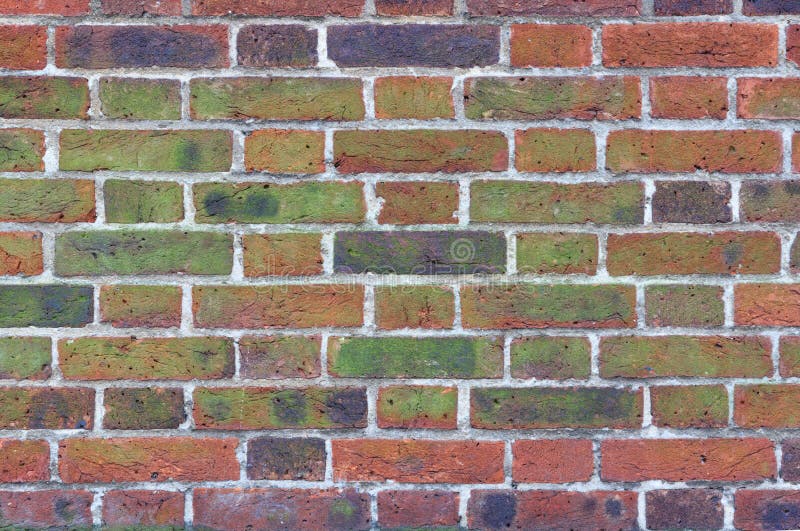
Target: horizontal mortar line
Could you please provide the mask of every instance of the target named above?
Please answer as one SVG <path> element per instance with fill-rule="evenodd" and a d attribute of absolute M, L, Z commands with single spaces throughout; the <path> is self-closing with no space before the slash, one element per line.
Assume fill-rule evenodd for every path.
<path fill-rule="evenodd" d="M 370 286 L 452 285 L 461 287 L 510 288 L 520 284 L 546 286 L 617 286 L 632 287 L 636 285 L 650 285 L 666 283 L 698 283 L 706 285 L 714 285 L 733 282 L 741 284 L 770 283 L 775 285 L 800 283 L 800 274 L 703 275 L 612 276 L 518 274 L 513 276 L 501 274 L 427 275 L 379 275 L 368 273 L 357 275 L 323 275 L 311 277 L 256 277 L 233 280 L 228 276 L 172 275 L 141 275 L 137 276 L 97 275 L 63 277 L 46 275 L 28 278 L 24 277 L 0 277 L 0 286 L 44 286 L 52 284 L 82 286 L 88 284 L 119 285 L 134 284 L 175 285 L 189 283 L 196 287 L 254 288 L 263 287 L 309 287 L 307 294 L 314 294 L 314 287 L 339 287 L 338 293 L 347 293 L 347 287 Z"/>
<path fill-rule="evenodd" d="M 525 118 L 501 120 L 457 119 L 426 120 L 406 119 L 380 119 L 374 118 L 346 121 L 334 121 L 270 118 L 250 118 L 238 120 L 222 119 L 201 119 L 166 121 L 102 119 L 18 118 L 0 118 L 1 129 L 18 128 L 44 128 L 60 130 L 109 131 L 137 131 L 144 130 L 162 133 L 177 131 L 233 131 L 250 132 L 262 129 L 289 128 L 310 131 L 330 130 L 334 132 L 373 129 L 385 131 L 409 131 L 420 130 L 463 132 L 469 131 L 490 132 L 510 132 L 536 128 L 589 129 L 600 127 L 610 132 L 632 130 L 655 131 L 694 132 L 705 131 L 726 132 L 746 130 L 779 132 L 788 127 L 800 127 L 800 118 L 775 120 L 757 119 L 738 119 L 734 122 L 705 119 L 684 120 L 672 119 L 653 119 L 645 121 L 638 119 L 605 120 L 564 117 L 538 118 Z"/>
<path fill-rule="evenodd" d="M 474 441 L 493 442 L 523 440 L 593 439 L 598 441 L 619 440 L 676 441 L 682 440 L 735 439 L 768 439 L 773 442 L 797 437 L 797 428 L 755 428 L 751 429 L 734 427 L 679 430 L 654 426 L 643 428 L 578 428 L 565 426 L 550 428 L 540 428 L 482 429 L 471 427 L 466 430 L 384 430 L 378 429 L 371 433 L 367 433 L 367 428 L 303 429 L 245 429 L 239 430 L 221 429 L 165 430 L 114 430 L 104 429 L 99 432 L 87 430 L 0 430 L 0 438 L 21 437 L 25 440 L 38 440 L 42 438 L 55 442 L 74 440 L 105 440 L 119 438 L 146 440 L 152 438 L 159 438 L 165 441 L 177 437 L 199 440 L 232 438 L 240 442 L 263 436 L 298 437 L 314 437 L 329 440 L 350 440 L 373 439 L 389 442 L 402 440 L 463 442 Z"/>
<path fill-rule="evenodd" d="M 233 379 L 229 378 L 183 379 L 160 378 L 156 379 L 133 379 L 129 378 L 97 379 L 66 378 L 41 380 L 9 379 L 0 379 L 0 387 L 12 387 L 20 389 L 65 388 L 80 388 L 101 391 L 107 389 L 129 388 L 146 389 L 157 387 L 180 387 L 189 384 L 197 388 L 236 389 L 246 387 L 278 389 L 297 389 L 318 388 L 331 390 L 354 387 L 361 388 L 376 386 L 380 388 L 402 386 L 427 386 L 452 387 L 460 385 L 475 389 L 572 389 L 576 388 L 591 389 L 615 389 L 638 390 L 645 386 L 651 388 L 679 386 L 686 387 L 730 384 L 736 386 L 771 385 L 800 385 L 800 377 L 737 377 L 677 376 L 612 378 L 547 380 L 513 378 L 505 379 L 500 375 L 496 378 L 420 377 L 367 377 L 361 378 L 326 376 L 328 377 L 270 379 L 248 378 Z M 98 337 L 84 337 L 89 340 Z"/>

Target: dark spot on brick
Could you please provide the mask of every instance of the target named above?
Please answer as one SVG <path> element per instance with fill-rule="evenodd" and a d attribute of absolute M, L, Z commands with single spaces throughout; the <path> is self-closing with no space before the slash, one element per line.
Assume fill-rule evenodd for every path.
<path fill-rule="evenodd" d="M 732 267 L 736 265 L 741 259 L 744 253 L 744 249 L 741 243 L 734 242 L 726 245 L 722 252 L 724 261 L 727 266 Z"/>
<path fill-rule="evenodd" d="M 241 29 L 238 35 L 238 61 L 240 65 L 258 67 L 294 67 L 311 66 L 317 62 L 317 31 L 298 25 L 271 25 L 269 26 L 247 26 Z"/>
<path fill-rule="evenodd" d="M 784 189 L 787 194 L 794 195 L 800 195 L 800 181 L 788 181 L 784 183 Z"/>
<path fill-rule="evenodd" d="M 230 204 L 230 198 L 226 193 L 215 191 L 206 195 L 203 200 L 204 209 L 207 215 L 212 216 L 224 216 L 228 211 Z"/>
<path fill-rule="evenodd" d="M 335 501 L 330 505 L 329 514 L 329 524 L 332 529 L 352 529 L 362 525 L 364 521 L 369 519 L 363 513 L 364 505 L 361 501 L 360 497 L 355 491 L 348 491 L 342 498 Z"/>
<path fill-rule="evenodd" d="M 292 426 L 298 426 L 306 419 L 306 399 L 303 393 L 297 390 L 286 390 L 274 394 L 271 400 L 273 413 L 281 423 Z"/>
<path fill-rule="evenodd" d="M 356 427 L 361 426 L 366 422 L 367 404 L 365 391 L 357 389 L 348 389 L 331 393 L 328 397 L 325 405 L 328 411 L 328 415 L 334 423 L 350 426 Z"/>
<path fill-rule="evenodd" d="M 73 501 L 69 499 L 59 497 L 54 500 L 54 508 L 56 515 L 64 521 L 68 523 L 72 521 L 75 517 L 75 512 L 72 507 Z"/>
<path fill-rule="evenodd" d="M 513 522 L 516 515 L 516 508 L 517 502 L 515 496 L 510 493 L 492 493 L 485 496 L 481 509 L 481 520 L 488 526 L 495 529 L 500 528 L 510 527 Z"/>
<path fill-rule="evenodd" d="M 617 517 L 621 516 L 623 507 L 621 501 L 614 499 L 608 499 L 605 503 L 605 511 L 609 516 Z"/>
<path fill-rule="evenodd" d="M 263 192 L 255 193 L 247 196 L 243 208 L 243 213 L 252 217 L 272 217 L 277 214 L 279 207 L 279 202 L 266 188 Z"/>

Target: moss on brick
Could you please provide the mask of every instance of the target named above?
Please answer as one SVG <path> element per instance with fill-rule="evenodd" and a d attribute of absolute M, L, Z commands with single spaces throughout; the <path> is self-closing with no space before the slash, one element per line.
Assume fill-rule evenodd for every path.
<path fill-rule="evenodd" d="M 51 339 L 44 337 L 9 337 L 0 339 L 0 379 L 24 379 L 41 380 L 51 376 Z"/>
<path fill-rule="evenodd" d="M 109 118 L 152 120 L 178 120 L 181 116 L 181 105 L 180 82 L 175 80 L 113 78 L 103 78 L 99 84 L 99 93 L 103 115 Z"/>
<path fill-rule="evenodd" d="M 571 378 L 584 379 L 589 377 L 591 363 L 589 342 L 586 338 L 574 337 L 536 337 L 520 338 L 511 342 L 511 375 L 515 378 L 558 379 L 567 379 Z"/>
<path fill-rule="evenodd" d="M 183 217 L 183 188 L 179 183 L 156 181 L 137 181 L 112 179 L 105 182 L 104 189 L 104 194 L 106 218 L 109 223 L 162 223 L 180 221 Z"/>

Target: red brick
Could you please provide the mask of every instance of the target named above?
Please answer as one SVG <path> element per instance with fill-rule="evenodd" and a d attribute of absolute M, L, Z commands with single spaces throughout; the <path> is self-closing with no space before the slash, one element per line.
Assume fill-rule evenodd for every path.
<path fill-rule="evenodd" d="M 421 119 L 454 118 L 454 109 L 451 89 L 453 82 L 452 77 L 392 76 L 377 78 L 374 83 L 375 117 L 383 119 L 401 119 L 406 118 Z"/>
<path fill-rule="evenodd" d="M 734 320 L 737 325 L 765 326 L 800 326 L 800 284 L 737 284 L 734 293 L 735 307 Z"/>
<path fill-rule="evenodd" d="M 651 116 L 656 118 L 695 119 L 707 118 L 722 119 L 726 118 L 728 109 L 727 78 L 722 77 L 663 76 L 650 78 Z"/>
<path fill-rule="evenodd" d="M 378 15 L 389 16 L 447 16 L 453 14 L 453 0 L 375 0 L 376 11 Z"/>
<path fill-rule="evenodd" d="M 513 443 L 513 470 L 512 474 L 514 482 L 531 483 L 564 483 L 590 480 L 594 467 L 591 440 L 562 439 L 560 440 L 518 440 Z"/>
<path fill-rule="evenodd" d="M 637 130 L 612 131 L 608 136 L 607 169 L 616 172 L 695 172 L 699 170 L 726 173 L 773 173 L 780 169 L 782 157 L 782 147 L 780 135 L 774 131 L 739 130 L 735 131 L 707 131 Z"/>
<path fill-rule="evenodd" d="M 377 496 L 378 502 L 378 522 L 384 528 L 426 528 L 430 526 L 456 526 L 459 521 L 458 511 L 459 499 L 459 494 L 454 492 L 437 490 L 414 491 L 397 490 L 393 491 L 380 491 Z"/>
<path fill-rule="evenodd" d="M 18 492 L 0 491 L 0 506 L 2 510 L 0 517 L 0 526 L 18 529 L 71 529 L 92 528 L 92 522 L 91 507 L 93 499 L 93 493 L 82 490 L 42 490 L 30 492 Z"/>
<path fill-rule="evenodd" d="M 518 24 L 511 26 L 511 65 L 521 67 L 579 67 L 592 65 L 592 30 L 587 26 L 573 25 Z"/>
<path fill-rule="evenodd" d="M 727 439 L 710 438 L 706 439 L 628 440 L 606 440 L 601 443 L 601 478 L 610 481 L 644 481 L 648 480 L 685 481 L 703 480 L 708 481 L 743 481 L 773 478 L 776 474 L 776 465 L 773 444 L 770 440 L 758 438 L 744 439 Z"/>
<path fill-rule="evenodd" d="M 655 14 L 661 16 L 667 16 L 671 15 L 676 16 L 727 14 L 731 13 L 733 9 L 733 4 L 732 0 L 655 0 Z"/>
<path fill-rule="evenodd" d="M 580 129 L 554 129 L 530 129 L 515 132 L 516 144 L 516 168 L 524 172 L 576 172 L 591 171 L 596 169 L 596 150 L 594 134 L 590 130 Z"/>
<path fill-rule="evenodd" d="M 734 495 L 735 510 L 734 515 L 734 528 L 749 531 L 764 531 L 782 529 L 800 529 L 800 491 L 794 490 L 754 490 L 740 489 Z"/>
<path fill-rule="evenodd" d="M 46 54 L 47 28 L 43 26 L 0 26 L 0 67 L 9 69 L 34 70 L 43 68 L 46 64 Z"/>
<path fill-rule="evenodd" d="M 112 285 L 100 287 L 100 305 L 101 321 L 110 323 L 115 327 L 144 327 L 157 328 L 180 327 L 182 302 L 182 289 L 178 286 L 139 286 Z"/>
<path fill-rule="evenodd" d="M 183 492 L 159 491 L 125 490 L 108 491 L 103 497 L 103 507 L 102 512 L 103 524 L 109 526 L 175 526 L 182 527 L 184 522 L 184 496 Z"/>
<path fill-rule="evenodd" d="M 734 394 L 734 421 L 738 426 L 748 428 L 800 428 L 800 412 L 796 406 L 800 400 L 800 386 L 788 384 L 765 385 L 750 385 L 736 386 Z"/>
<path fill-rule="evenodd" d="M 573 492 L 546 490 L 519 491 L 515 490 L 473 490 L 468 505 L 468 523 L 470 529 L 503 529 L 510 528 L 519 530 L 548 529 L 561 529 L 568 530 L 587 529 L 630 530 L 637 529 L 637 493 L 625 491 L 603 491 Z"/>
<path fill-rule="evenodd" d="M 712 234 L 686 233 L 661 233 L 610 235 L 608 239 L 608 270 L 611 275 L 643 275 L 738 274 L 762 274 L 777 273 L 780 269 L 780 240 L 777 234 L 766 232 L 741 233 L 737 232 L 719 232 Z"/>
<path fill-rule="evenodd" d="M 361 14 L 365 0 L 192 0 L 192 14 L 197 15 L 251 15 L 274 16 L 292 16 L 311 17 L 334 16 L 356 17 Z"/>
<path fill-rule="evenodd" d="M 501 483 L 503 479 L 504 444 L 500 442 L 478 441 L 435 441 L 427 440 L 349 439 L 333 441 L 333 459 L 334 479 L 341 481 L 395 481 L 405 483 Z"/>
<path fill-rule="evenodd" d="M 193 290 L 193 309 L 196 325 L 205 328 L 305 328 L 323 326 L 360 326 L 363 320 L 362 304 L 364 293 L 363 286 L 327 285 L 291 285 L 287 286 L 195 286 Z"/>
<path fill-rule="evenodd" d="M 49 447 L 47 441 L 0 439 L 0 483 L 15 483 L 39 481 L 46 481 L 50 479 L 49 462 L 50 464 Z M 3 516 L 0 516 L 0 523 L 4 523 Z"/>
<path fill-rule="evenodd" d="M 0 14 L 19 15 L 54 15 L 75 16 L 89 13 L 89 4 L 90 0 L 0 0 Z"/>
<path fill-rule="evenodd" d="M 141 16 L 146 14 L 151 15 L 181 15 L 181 0 L 102 0 L 101 5 L 102 14 L 111 15 Z"/>
<path fill-rule="evenodd" d="M 795 119 L 800 118 L 800 79 L 794 78 L 739 78 L 737 82 L 738 91 L 737 96 L 738 117 L 742 118 L 763 119 Z"/>
<path fill-rule="evenodd" d="M 38 232 L 17 232 L 15 233 L 0 233 L 0 275 L 17 275 L 28 276 L 42 274 L 43 268 L 42 234 Z"/>
<path fill-rule="evenodd" d="M 459 193 L 458 184 L 447 182 L 378 182 L 376 186 L 376 196 L 384 201 L 378 219 L 380 224 L 451 224 L 457 222 L 455 213 L 459 207 Z"/>
<path fill-rule="evenodd" d="M 179 481 L 214 481 L 239 479 L 239 464 L 235 454 L 238 440 L 233 438 L 209 439 L 175 436 L 159 438 L 116 438 L 100 439 L 78 438 L 62 440 L 59 444 L 59 474 L 65 483 Z"/>
<path fill-rule="evenodd" d="M 603 46 L 603 64 L 610 67 L 719 67 L 776 66 L 778 57 L 778 26 L 769 24 L 709 23 L 666 23 L 623 25 L 608 25 L 603 28 L 602 42 Z"/>
<path fill-rule="evenodd" d="M 796 64 L 800 65 L 800 25 L 788 25 L 786 32 L 786 56 L 788 60 Z"/>
<path fill-rule="evenodd" d="M 300 531 L 316 531 L 322 529 L 334 531 L 371 530 L 369 495 L 352 489 L 331 489 L 327 490 L 274 488 L 270 489 L 213 489 L 199 488 L 194 490 L 194 525 L 202 529 L 214 529 L 236 531 L 250 531 L 256 529 L 266 531 L 276 531 L 290 529 Z"/>

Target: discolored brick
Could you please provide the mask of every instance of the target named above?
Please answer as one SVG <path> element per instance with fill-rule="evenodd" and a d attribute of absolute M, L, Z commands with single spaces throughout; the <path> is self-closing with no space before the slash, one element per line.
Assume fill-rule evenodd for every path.
<path fill-rule="evenodd" d="M 107 526 L 167 526 L 182 527 L 184 522 L 184 494 L 180 492 L 164 491 L 122 490 L 112 490 L 104 494 L 102 514 L 103 524 Z"/>
<path fill-rule="evenodd" d="M 778 529 L 791 529 L 800 528 L 800 493 L 793 490 L 759 490 L 739 489 L 734 495 L 735 514 L 733 523 L 737 528 L 758 531 L 764 531 Z"/>
<path fill-rule="evenodd" d="M 182 291 L 180 287 L 174 286 L 166 286 L 114 285 L 102 287 L 100 293 L 100 318 L 102 322 L 110 322 L 112 326 L 125 328 L 130 327 L 149 327 L 158 328 L 179 327 L 181 320 L 181 307 Z"/>
<path fill-rule="evenodd" d="M 57 490 L 49 489 L 25 492 L 21 491 L 0 491 L 0 504 L 3 508 L 0 523 L 3 527 L 30 529 L 45 528 L 88 528 L 92 526 L 92 511 L 93 493 L 83 490 Z"/>
<path fill-rule="evenodd" d="M 647 491 L 646 496 L 646 517 L 649 529 L 660 530 L 684 528 L 693 529 L 719 529 L 723 527 L 724 521 L 722 502 L 722 491 L 714 489 L 701 489 L 672 489 Z"/>
<path fill-rule="evenodd" d="M 525 233 L 517 235 L 517 272 L 522 273 L 547 274 L 586 274 L 590 275 L 595 273 L 598 259 L 598 244 L 596 235 L 568 233 Z"/>
<path fill-rule="evenodd" d="M 437 329 L 452 328 L 455 315 L 453 291 L 449 288 L 432 286 L 379 286 L 374 289 L 375 303 L 375 320 L 378 327 L 384 329 L 421 328 L 432 328 Z"/>
<path fill-rule="evenodd" d="M 313 66 L 317 61 L 317 31 L 304 26 L 287 24 L 288 25 L 254 25 L 241 28 L 237 37 L 237 63 L 242 66 L 253 67 L 302 67 Z"/>
<path fill-rule="evenodd" d="M 101 0 L 101 10 L 104 15 L 124 15 L 133 16 L 156 15 L 181 15 L 181 4 L 180 0 Z"/>
<path fill-rule="evenodd" d="M 0 275 L 14 275 L 29 276 L 41 274 L 43 270 L 42 234 L 38 232 L 27 232 L 5 233 L 0 232 Z"/>
<path fill-rule="evenodd" d="M 103 419 L 103 427 L 107 429 L 141 430 L 160 429 L 177 429 L 185 419 L 183 397 L 183 390 L 179 388 L 109 388 L 104 391 L 104 399 L 105 413 Z"/>
<path fill-rule="evenodd" d="M 730 186 L 726 183 L 689 181 L 685 182 L 673 181 L 656 182 L 656 189 L 652 199 L 653 221 L 668 223 L 724 223 L 733 221 L 729 204 L 731 197 Z"/>
<path fill-rule="evenodd" d="M 642 9 L 640 0 L 590 0 L 586 1 L 564 0 L 467 0 L 467 7 L 470 15 L 483 16 L 527 16 L 531 15 L 550 16 L 597 16 L 626 17 L 637 16 L 641 14 Z"/>
<path fill-rule="evenodd" d="M 252 479 L 320 481 L 324 479 L 326 455 L 324 439 L 314 438 L 292 438 L 260 437 L 248 441 L 247 464 L 247 477 Z"/>
<path fill-rule="evenodd" d="M 16 171 L 20 172 L 39 171 L 44 169 L 43 157 L 45 152 L 44 145 L 44 136 L 41 131 L 30 129 L 2 129 L 0 133 L 0 171 Z M 23 180 L 19 186 L 25 185 Z M 5 178 L 2 182 L 8 182 Z"/>
<path fill-rule="evenodd" d="M 576 337 L 554 337 L 544 336 L 540 337 L 514 338 L 511 343 L 511 377 L 527 379 L 533 378 L 542 380 L 585 379 L 589 377 L 591 360 L 589 342 L 586 338 Z"/>
<path fill-rule="evenodd" d="M 0 28 L 0 67 L 18 70 L 35 70 L 43 68 L 46 64 L 47 28 L 43 26 L 5 25 Z"/>
<path fill-rule="evenodd" d="M 800 386 L 789 384 L 764 384 L 762 385 L 736 385 L 734 392 L 734 422 L 739 426 L 747 428 L 795 428 L 800 427 L 800 416 L 794 406 L 800 396 Z"/>
<path fill-rule="evenodd" d="M 320 173 L 325 170 L 324 157 L 324 133 L 313 131 L 289 130 L 258 130 L 247 136 L 245 142 L 245 166 L 248 171 L 265 171 L 273 173 L 286 173 L 309 174 Z"/>
<path fill-rule="evenodd" d="M 427 77 L 394 76 L 377 78 L 374 83 L 375 113 L 376 118 L 391 119 L 413 118 L 418 119 L 454 118 L 454 109 L 451 91 L 453 80 L 448 77 Z"/>
<path fill-rule="evenodd" d="M 705 327 L 722 326 L 724 322 L 723 288 L 718 286 L 670 284 L 672 285 L 657 285 L 647 286 L 645 292 L 645 304 L 646 318 L 648 325 L 659 327 Z"/>
<path fill-rule="evenodd" d="M 442 25 L 424 24 L 382 25 L 360 24 L 328 27 L 327 44 L 329 58 L 340 67 L 362 67 L 375 66 L 396 67 L 407 66 L 430 67 L 458 67 L 465 68 L 491 65 L 498 63 L 500 34 L 498 26 L 468 25 Z"/>
<path fill-rule="evenodd" d="M 241 374 L 243 378 L 263 379 L 312 378 L 320 375 L 320 358 L 321 342 L 319 336 L 247 336 L 239 339 L 239 347 L 241 358 Z"/>
<path fill-rule="evenodd" d="M 742 182 L 740 192 L 740 204 L 742 221 L 761 222 L 793 222 L 800 221 L 800 181 L 796 180 L 774 181 L 760 180 L 754 181 L 749 180 Z"/>
<path fill-rule="evenodd" d="M 723 77 L 658 76 L 650 78 L 650 84 L 651 116 L 658 118 L 693 119 L 711 118 L 716 119 L 723 119 L 727 117 L 728 105 L 727 79 Z"/>
<path fill-rule="evenodd" d="M 243 260 L 244 274 L 249 277 L 274 276 L 302 276 L 317 275 L 323 273 L 323 260 L 321 252 L 321 234 L 291 233 L 280 234 L 271 234 L 245 235 L 242 240 L 244 256 Z"/>
<path fill-rule="evenodd" d="M 92 222 L 96 220 L 95 205 L 95 186 L 92 180 L 50 179 L 0 179 L 0 221 L 27 223 L 35 222 L 58 223 Z M 8 147 L 12 151 L 18 148 Z M 0 154 L 5 150 L 0 149 Z"/>
<path fill-rule="evenodd" d="M 594 134 L 590 130 L 578 129 L 530 129 L 522 131 L 516 131 L 516 166 L 518 170 L 525 172 L 576 172 L 591 171 L 596 168 L 596 150 Z"/>
<path fill-rule="evenodd" d="M 176 80 L 156 79 L 102 78 L 99 84 L 99 95 L 101 102 L 101 111 L 106 118 L 155 120 L 177 120 L 181 118 L 181 105 L 180 82 Z"/>
<path fill-rule="evenodd" d="M 5 285 L 0 287 L 0 327 L 8 328 L 21 327 L 84 327 L 93 320 L 93 290 L 92 286 L 44 284 L 46 285 Z"/>
<path fill-rule="evenodd" d="M 43 380 L 49 377 L 52 373 L 51 344 L 50 338 L 44 337 L 5 337 L 0 339 L 0 378 L 22 380 L 20 379 Z"/>
<path fill-rule="evenodd" d="M 198 387 L 194 392 L 194 421 L 197 429 L 251 430 L 256 429 L 301 429 L 362 428 L 366 426 L 367 402 L 365 389 L 353 388 L 262 388 L 254 387 L 220 388 L 208 388 Z"/>
<path fill-rule="evenodd" d="M 459 208 L 459 189 L 457 183 L 443 182 L 404 182 L 377 182 L 375 188 L 376 197 L 383 203 L 377 221 L 382 224 L 393 224 L 406 225 L 435 223 L 440 224 L 451 224 L 457 222 L 457 212 Z"/>
<path fill-rule="evenodd" d="M 659 386 L 651 388 L 651 405 L 654 425 L 675 428 L 719 428 L 726 427 L 728 423 L 728 393 L 723 385 L 696 385 L 694 386 Z"/>
<path fill-rule="evenodd" d="M 0 392 L 0 401 L 5 405 L 0 413 L 0 427 L 7 429 L 19 429 L 23 430 L 38 429 L 60 430 L 65 429 L 80 429 L 91 430 L 93 426 L 95 390 L 86 388 L 26 387 L 1 387 Z"/>
<path fill-rule="evenodd" d="M 32 119 L 56 119 L 87 118 L 89 106 L 89 92 L 87 80 L 83 78 L 65 77 L 9 77 L 0 77 L 0 117 L 5 118 Z"/>
<path fill-rule="evenodd" d="M 377 15 L 390 16 L 416 15 L 419 16 L 445 16 L 453 14 L 453 0 L 376 0 L 375 4 Z"/>
<path fill-rule="evenodd" d="M 457 425 L 457 406 L 458 392 L 456 388 L 450 387 L 418 386 L 393 386 L 380 389 L 377 400 L 378 428 L 385 428 L 455 429 Z"/>
<path fill-rule="evenodd" d="M 179 183 L 159 181 L 142 181 L 110 179 L 104 182 L 104 197 L 106 220 L 110 223 L 164 223 L 180 221 L 184 217 L 183 198 L 183 188 Z"/>
<path fill-rule="evenodd" d="M 50 464 L 49 447 L 47 441 L 29 440 L 0 439 L 0 480 L 4 483 L 18 483 L 38 481 L 46 481 L 50 479 L 49 462 Z M 0 524 L 8 525 L 13 522 L 4 519 L 6 507 L 4 504 L 4 512 L 0 514 Z M 0 500 L 2 500 L 2 493 L 0 493 Z"/>
<path fill-rule="evenodd" d="M 678 16 L 726 14 L 731 13 L 733 9 L 732 0 L 655 0 L 655 14 L 661 16 L 677 15 Z"/>

